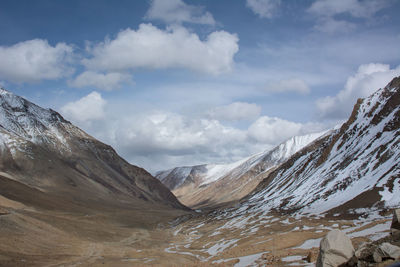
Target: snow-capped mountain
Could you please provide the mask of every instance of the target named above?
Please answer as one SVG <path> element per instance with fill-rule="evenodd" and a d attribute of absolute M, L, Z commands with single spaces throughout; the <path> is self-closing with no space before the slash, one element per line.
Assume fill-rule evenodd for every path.
<path fill-rule="evenodd" d="M 293 156 L 267 176 L 258 186 L 254 192 L 243 204 L 243 210 L 250 206 L 253 211 L 267 211 L 273 209 L 284 211 L 299 211 L 303 213 L 313 213 L 317 214 L 329 211 L 333 213 L 348 212 L 356 212 L 363 208 L 387 208 L 400 206 L 400 77 L 394 79 L 384 88 L 377 91 L 367 98 L 358 100 L 348 121 L 338 129 L 317 140 Z"/>
<path fill-rule="evenodd" d="M 126 205 L 130 203 L 145 202 L 171 206 L 177 208 L 184 208 L 175 197 L 165 186 L 143 169 L 129 164 L 116 153 L 113 148 L 100 142 L 73 125 L 56 112 L 50 109 L 44 109 L 4 89 L 0 89 L 0 173 L 12 178 L 23 186 L 28 186 L 33 189 L 38 189 L 49 194 L 76 202 L 88 204 L 93 202 L 114 205 Z M 18 195 L 18 191 L 13 193 Z"/>
<path fill-rule="evenodd" d="M 293 137 L 271 150 L 265 151 L 233 163 L 227 164 L 209 164 L 186 167 L 178 167 L 165 171 L 157 172 L 156 177 L 173 191 L 176 196 L 185 204 L 193 207 L 197 207 L 215 205 L 239 199 L 251 192 L 255 187 L 265 176 L 271 170 L 286 160 L 291 156 L 316 139 L 328 132 L 321 132 L 306 135 Z"/>

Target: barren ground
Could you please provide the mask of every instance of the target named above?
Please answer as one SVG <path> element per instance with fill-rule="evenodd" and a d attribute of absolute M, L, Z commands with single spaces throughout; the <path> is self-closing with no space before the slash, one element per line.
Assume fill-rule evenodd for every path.
<path fill-rule="evenodd" d="M 310 251 L 316 256 L 320 240 L 330 229 L 341 229 L 351 236 L 355 247 L 361 242 L 380 238 L 388 234 L 391 218 L 374 214 L 368 218 L 347 219 L 316 217 L 295 217 L 270 214 L 266 215 L 228 216 L 206 214 L 186 215 L 178 220 L 172 220 L 177 216 L 185 214 L 177 212 L 164 210 L 130 211 L 121 211 L 117 210 L 113 213 L 100 213 L 76 214 L 61 212 L 39 211 L 5 199 L 0 200 L 0 266 L 185 266 L 207 266 L 211 264 L 225 266 L 263 266 L 267 265 L 282 266 L 314 266 L 304 260 Z"/>

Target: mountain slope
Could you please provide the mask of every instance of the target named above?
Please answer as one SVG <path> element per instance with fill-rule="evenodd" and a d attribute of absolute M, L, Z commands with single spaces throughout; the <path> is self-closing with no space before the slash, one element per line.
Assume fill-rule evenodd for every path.
<path fill-rule="evenodd" d="M 62 197 L 66 200 L 82 202 L 88 205 L 92 202 L 104 201 L 113 205 L 125 205 L 130 201 L 137 201 L 165 205 L 175 208 L 184 208 L 166 187 L 144 170 L 128 163 L 119 156 L 112 147 L 98 141 L 64 119 L 56 111 L 44 109 L 3 89 L 0 89 L 0 170 L 12 176 L 18 182 L 47 193 Z"/>
<path fill-rule="evenodd" d="M 273 209 L 284 211 L 298 210 L 303 213 L 344 212 L 357 212 L 359 208 L 375 208 L 400 207 L 400 77 L 394 79 L 384 88 L 377 91 L 368 98 L 358 100 L 348 121 L 339 129 L 311 144 L 300 152 L 296 154 L 274 171 L 265 179 L 261 182 L 253 194 L 243 204 L 248 207 L 252 206 L 253 210 L 265 211 Z"/>
<path fill-rule="evenodd" d="M 311 142 L 327 132 L 322 132 L 303 136 L 297 136 L 290 139 L 271 150 L 260 153 L 230 164 L 211 164 L 188 167 L 179 167 L 169 170 L 157 173 L 156 177 L 172 190 L 179 200 L 186 205 L 196 208 L 203 207 L 211 207 L 215 206 L 242 198 L 252 191 L 263 178 L 274 168 Z"/>

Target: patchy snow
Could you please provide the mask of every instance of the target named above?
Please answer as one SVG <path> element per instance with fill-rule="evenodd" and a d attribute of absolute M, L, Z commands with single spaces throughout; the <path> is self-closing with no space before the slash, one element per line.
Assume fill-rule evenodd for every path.
<path fill-rule="evenodd" d="M 301 259 L 304 257 L 296 255 L 294 256 L 288 256 L 281 259 L 284 262 L 290 262 L 303 260 Z"/>
<path fill-rule="evenodd" d="M 362 230 L 349 233 L 348 236 L 352 238 L 357 237 L 368 237 L 372 240 L 377 240 L 387 235 L 390 229 L 391 221 L 388 221 L 382 224 L 378 224 L 369 228 Z"/>
<path fill-rule="evenodd" d="M 206 250 L 205 250 L 209 255 L 214 256 L 221 252 L 222 252 L 226 249 L 230 247 L 234 247 L 239 239 L 234 239 L 227 241 L 223 240 L 223 241 L 216 244 L 212 246 Z"/>
<path fill-rule="evenodd" d="M 243 267 L 254 266 L 258 266 L 254 263 L 266 252 L 263 252 L 259 253 L 246 256 L 239 257 L 236 259 L 239 259 L 239 262 L 234 265 L 234 267 Z"/>
<path fill-rule="evenodd" d="M 294 248 L 305 249 L 310 249 L 315 247 L 319 247 L 320 243 L 320 242 L 322 239 L 323 238 L 319 238 L 315 239 L 311 239 L 307 240 L 301 245 L 297 247 Z"/>
<path fill-rule="evenodd" d="M 396 119 L 396 115 L 400 107 L 395 107 L 391 110 L 386 111 L 388 115 L 372 122 L 372 120 L 382 109 L 389 96 L 381 89 L 360 104 L 359 112 L 351 124 L 325 134 L 318 147 L 306 153 L 297 154 L 295 158 L 291 160 L 291 164 L 277 170 L 275 177 L 271 180 L 266 188 L 253 195 L 243 206 L 249 207 L 254 212 L 268 212 L 272 209 L 279 207 L 294 208 L 298 209 L 297 215 L 302 214 L 309 215 L 320 215 L 333 208 L 352 200 L 363 192 L 377 188 L 383 188 L 379 193 L 387 208 L 400 207 L 398 196 L 400 192 L 400 180 L 392 178 L 400 175 L 400 141 L 399 128 L 391 131 L 386 130 L 388 125 L 392 125 Z M 321 165 L 318 161 L 324 152 L 325 158 Z M 389 187 L 393 183 L 393 188 Z"/>

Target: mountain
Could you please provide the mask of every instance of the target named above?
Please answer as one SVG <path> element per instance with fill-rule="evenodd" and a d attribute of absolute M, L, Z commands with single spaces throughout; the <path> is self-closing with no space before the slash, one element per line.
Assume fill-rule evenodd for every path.
<path fill-rule="evenodd" d="M 130 164 L 120 157 L 113 148 L 97 140 L 67 121 L 58 113 L 50 109 L 44 109 L 4 89 L 0 89 L 0 266 L 49 266 L 49 262 L 71 262 L 77 256 L 85 258 L 93 253 L 95 247 L 105 242 L 118 241 L 132 235 L 134 229 L 148 229 L 156 227 L 160 222 L 167 222 L 178 216 L 188 213 L 189 209 L 182 205 L 170 191 L 160 182 L 143 169 Z M 25 265 L 22 260 L 30 263 Z"/>
<path fill-rule="evenodd" d="M 255 211 L 277 210 L 281 212 L 295 212 L 318 214 L 328 212 L 333 213 L 353 213 L 362 212 L 369 208 L 382 210 L 383 208 L 400 207 L 400 77 L 396 77 L 384 88 L 380 89 L 367 98 L 358 100 L 349 119 L 342 127 L 315 141 L 294 155 L 268 175 L 257 187 L 253 193 L 243 203 L 243 209 L 250 208 Z"/>
<path fill-rule="evenodd" d="M 170 189 L 171 189 L 181 202 L 193 208 L 208 207 L 213 207 L 239 199 L 245 196 L 253 190 L 257 185 L 268 173 L 286 160 L 292 155 L 327 132 L 322 132 L 301 136 L 295 136 L 277 146 L 273 149 L 260 153 L 230 164 L 210 164 L 187 167 L 178 167 L 165 171 L 157 172 L 156 177 Z"/>
<path fill-rule="evenodd" d="M 140 200 L 155 203 L 161 203 L 176 208 L 184 208 L 165 186 L 143 169 L 129 164 L 118 155 L 113 148 L 98 141 L 67 121 L 58 113 L 50 109 L 44 109 L 30 102 L 3 89 L 0 89 L 0 170 L 5 173 L 12 174 L 19 183 L 60 196 L 89 203 L 93 201 L 107 201 L 124 203 L 129 200 Z"/>

